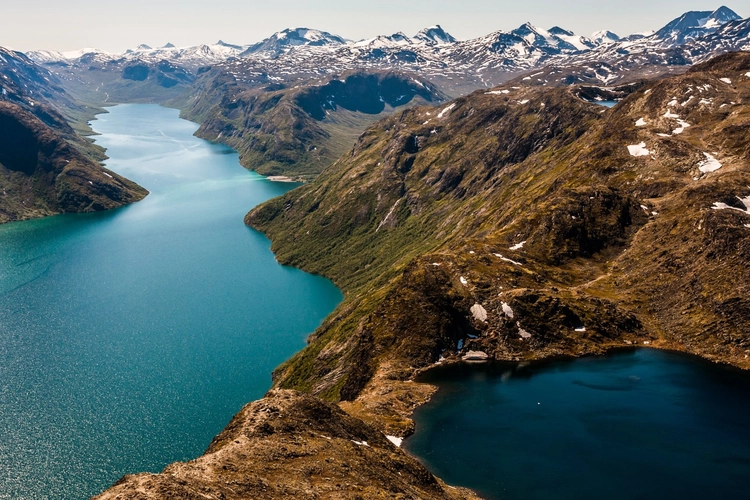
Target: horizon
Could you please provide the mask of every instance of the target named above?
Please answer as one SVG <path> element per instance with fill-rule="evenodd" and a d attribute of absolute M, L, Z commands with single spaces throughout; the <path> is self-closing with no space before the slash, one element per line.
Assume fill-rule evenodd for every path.
<path fill-rule="evenodd" d="M 382 0 L 377 7 L 351 7 L 342 15 L 338 5 L 347 5 L 339 0 L 324 2 L 307 2 L 296 0 L 287 3 L 287 10 L 272 6 L 255 7 L 232 0 L 220 0 L 206 13 L 206 6 L 194 0 L 177 3 L 169 0 L 151 6 L 144 0 L 134 0 L 126 11 L 104 0 L 95 6 L 76 0 L 63 12 L 53 10 L 51 0 L 32 0 L 26 4 L 10 6 L 0 21 L 4 37 L 0 40 L 0 46 L 23 52 L 35 50 L 71 52 L 91 47 L 109 53 L 121 53 L 144 44 L 156 49 L 170 43 L 179 48 L 219 42 L 243 46 L 253 44 L 285 29 L 305 28 L 323 31 L 356 41 L 402 32 L 411 37 L 422 29 L 438 25 L 459 40 L 473 39 L 498 31 L 508 32 L 526 23 L 545 29 L 557 26 L 587 38 L 597 31 L 608 30 L 620 36 L 655 31 L 688 11 L 715 11 L 724 5 L 744 18 L 746 14 L 726 4 L 712 6 L 700 1 L 679 2 L 670 1 L 654 6 L 643 0 L 632 0 L 626 13 L 614 7 L 602 8 L 602 2 L 556 2 L 549 0 L 538 0 L 527 6 L 505 5 L 485 0 L 467 0 L 460 9 L 451 2 L 417 0 L 404 7 L 394 0 Z M 17 23 L 18 18 L 27 19 L 41 16 L 43 25 L 46 14 L 53 18 L 45 30 L 29 30 L 27 23 Z M 409 15 L 381 17 L 387 6 L 397 7 Z M 114 16 L 122 18 L 121 29 L 113 31 L 109 25 Z M 231 20 L 228 24 L 224 16 L 228 6 L 233 6 Z M 69 25 L 83 24 L 87 30 L 69 30 Z M 153 22 L 170 16 L 174 19 L 171 23 Z M 649 9 L 649 16 L 642 15 L 639 6 Z M 481 6 L 489 15 L 480 15 L 476 11 Z M 153 15 L 144 19 L 142 11 L 151 11 Z M 255 18 L 242 18 L 254 12 L 260 12 Z M 250 22 L 249 29 L 236 25 Z M 289 9 L 289 4 L 298 5 L 298 9 Z M 66 23 L 71 18 L 76 22 Z"/>

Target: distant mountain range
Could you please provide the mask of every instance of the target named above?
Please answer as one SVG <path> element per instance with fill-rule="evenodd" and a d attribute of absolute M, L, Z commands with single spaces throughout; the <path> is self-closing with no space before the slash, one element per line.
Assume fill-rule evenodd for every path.
<path fill-rule="evenodd" d="M 630 55 L 647 51 L 651 54 L 666 53 L 659 62 L 664 65 L 694 63 L 721 52 L 730 46 L 736 49 L 750 48 L 750 37 L 747 32 L 747 21 L 726 6 L 713 11 L 687 12 L 655 32 L 621 37 L 610 31 L 599 31 L 586 38 L 558 26 L 546 30 L 527 23 L 511 31 L 497 31 L 475 39 L 459 41 L 438 25 L 424 29 L 412 37 L 400 32 L 359 41 L 350 41 L 328 32 L 304 28 L 286 29 L 252 45 L 233 45 L 220 41 L 214 44 L 179 48 L 169 44 L 159 48 L 143 45 L 120 54 L 111 54 L 94 49 L 63 53 L 48 51 L 31 51 L 28 56 L 39 64 L 64 66 L 91 65 L 122 65 L 135 62 L 155 65 L 163 60 L 193 71 L 200 67 L 227 63 L 228 71 L 244 73 L 291 74 L 309 77 L 322 76 L 354 69 L 401 69 L 419 72 L 429 78 L 457 79 L 471 86 L 489 86 L 508 79 L 508 75 L 552 64 L 559 65 L 581 64 L 596 61 L 611 63 Z M 729 24 L 731 29 L 721 30 Z"/>

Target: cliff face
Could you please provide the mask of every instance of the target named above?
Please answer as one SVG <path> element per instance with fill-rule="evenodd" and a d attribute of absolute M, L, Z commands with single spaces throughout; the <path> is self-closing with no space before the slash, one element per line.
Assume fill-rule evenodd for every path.
<path fill-rule="evenodd" d="M 253 210 L 245 222 L 268 233 L 280 261 L 330 276 L 347 292 L 347 300 L 311 338 L 309 346 L 275 372 L 276 386 L 305 390 L 333 400 L 349 400 L 342 406 L 393 434 L 409 432 L 411 422 L 400 417 L 421 397 L 401 382 L 440 359 L 461 356 L 468 350 L 482 350 L 492 358 L 516 360 L 603 352 L 610 347 L 640 344 L 677 349 L 746 368 L 750 367 L 750 318 L 748 311 L 750 204 L 749 135 L 750 53 L 725 55 L 679 76 L 646 84 L 611 111 L 578 100 L 578 89 L 540 89 L 510 86 L 475 93 L 441 108 L 415 108 L 383 121 L 363 134 L 355 148 L 313 182 Z"/>
<path fill-rule="evenodd" d="M 191 462 L 171 464 L 160 474 L 128 475 L 95 499 L 158 499 L 169 498 L 192 499 L 220 498 L 225 499 L 355 499 L 378 498 L 427 499 L 467 499 L 476 497 L 467 490 L 447 487 L 426 470 L 421 464 L 394 445 L 381 433 L 365 423 L 348 415 L 336 406 L 313 397 L 292 391 L 272 391 L 263 399 L 248 405 L 237 414 L 223 432 L 215 438 L 203 456 Z"/>
<path fill-rule="evenodd" d="M 68 212 L 90 212 L 113 208 L 137 201 L 146 196 L 147 191 L 136 184 L 100 166 L 71 145 L 56 132 L 37 118 L 13 103 L 0 103 L 0 162 L 0 223 Z"/>

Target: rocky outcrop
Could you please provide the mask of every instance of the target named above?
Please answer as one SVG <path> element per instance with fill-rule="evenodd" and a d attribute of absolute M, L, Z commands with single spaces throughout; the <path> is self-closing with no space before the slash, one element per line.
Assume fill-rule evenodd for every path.
<path fill-rule="evenodd" d="M 146 195 L 147 191 L 136 184 L 102 167 L 85 156 L 40 120 L 14 104 L 0 103 L 0 158 L 0 223 L 67 212 L 89 212 L 110 209 L 140 200 Z"/>
<path fill-rule="evenodd" d="M 357 499 L 380 498 L 423 499 L 469 499 L 477 497 L 467 490 L 448 487 L 374 428 L 347 414 L 336 406 L 305 394 L 292 391 L 275 390 L 267 394 L 265 398 L 244 407 L 213 441 L 204 455 L 194 461 L 172 464 L 159 474 L 128 475 L 96 499 L 142 500 L 171 498 L 192 499 L 220 498 L 225 499 Z"/>

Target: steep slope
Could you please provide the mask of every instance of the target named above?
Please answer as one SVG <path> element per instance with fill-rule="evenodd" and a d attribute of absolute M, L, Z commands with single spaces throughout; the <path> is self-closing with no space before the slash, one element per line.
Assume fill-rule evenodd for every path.
<path fill-rule="evenodd" d="M 86 155 L 95 159 L 103 159 L 102 150 L 79 135 L 91 132 L 86 123 L 93 115 L 101 110 L 78 102 L 66 92 L 60 79 L 47 69 L 35 63 L 24 54 L 0 47 L 0 102 L 12 103 L 35 116 L 73 144 Z"/>
<path fill-rule="evenodd" d="M 142 199 L 148 193 L 143 188 L 100 166 L 85 156 L 37 118 L 14 104 L 0 103 L 0 168 L 0 223 L 49 215 L 65 212 L 87 212 L 103 210 L 116 207 Z"/>
<path fill-rule="evenodd" d="M 338 499 L 345 498 L 464 499 L 477 498 L 470 491 L 445 486 L 415 460 L 390 442 L 382 433 L 345 413 L 337 407 L 309 396 L 291 391 L 271 391 L 264 399 L 247 405 L 233 419 L 224 431 L 215 438 L 203 456 L 191 462 L 171 464 L 160 474 L 127 475 L 96 500 L 157 499 L 169 498 L 192 499 L 220 498 L 225 499 Z"/>
<path fill-rule="evenodd" d="M 231 80 L 227 82 L 216 76 L 204 86 L 204 91 L 198 94 L 185 116 L 201 121 L 198 136 L 230 145 L 238 150 L 243 165 L 265 175 L 281 175 L 310 180 L 352 146 L 359 133 L 368 125 L 392 110 L 410 104 L 440 101 L 445 97 L 430 83 L 414 77 L 394 72 L 373 73 L 357 72 L 338 78 L 296 84 L 290 88 L 283 84 L 271 84 L 261 89 L 245 89 Z M 219 99 L 220 103 L 211 109 L 211 102 Z"/>
<path fill-rule="evenodd" d="M 468 349 L 481 350 L 496 359 L 523 359 L 602 352 L 608 348 L 642 343 L 683 350 L 750 369 L 750 321 L 747 296 L 750 218 L 750 143 L 746 131 L 750 117 L 750 54 L 741 53 L 715 59 L 683 75 L 647 84 L 610 111 L 577 99 L 577 90 L 509 87 L 474 93 L 441 109 L 418 108 L 401 113 L 367 130 L 353 150 L 313 182 L 251 211 L 245 221 L 270 235 L 279 260 L 332 277 L 346 292 L 347 300 L 311 338 L 309 346 L 274 373 L 276 386 L 298 388 L 335 400 L 352 400 L 343 406 L 389 433 L 408 433 L 411 423 L 401 417 L 424 396 L 415 385 L 401 382 L 442 357 L 462 356 Z"/>

